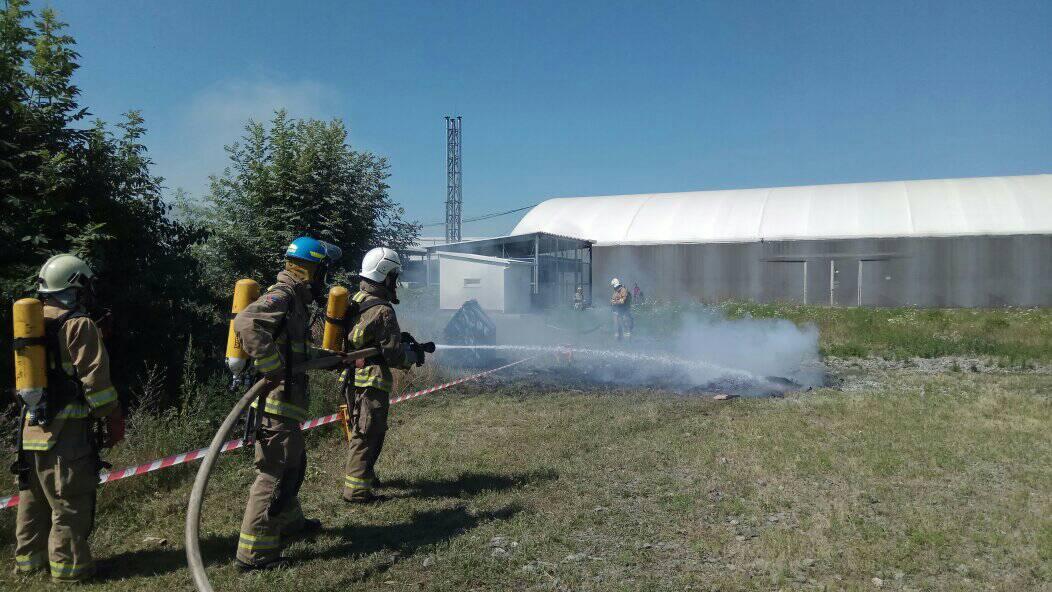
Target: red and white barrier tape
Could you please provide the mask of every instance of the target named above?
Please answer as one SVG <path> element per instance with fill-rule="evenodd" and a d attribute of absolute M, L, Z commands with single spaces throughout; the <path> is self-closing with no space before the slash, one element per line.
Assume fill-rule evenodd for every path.
<path fill-rule="evenodd" d="M 453 381 L 431 387 L 417 392 L 401 395 L 391 400 L 390 403 L 394 404 L 402 402 L 428 394 L 470 381 L 526 362 L 534 359 L 539 356 L 534 356 L 514 362 L 486 371 L 472 375 Z"/>
<path fill-rule="evenodd" d="M 136 476 L 198 460 L 204 457 L 208 449 L 207 447 L 188 452 L 170 456 L 164 458 L 114 471 L 99 473 L 99 480 L 101 484 Z M 474 380 L 534 359 L 535 356 L 456 380 L 411 393 L 401 395 L 390 400 L 391 404 L 399 403 Z M 332 414 L 301 422 L 301 430 L 308 430 L 341 420 L 339 414 Z M 19 502 L 19 495 L 0 497 L 0 509 L 15 507 Z M 234 439 L 223 443 L 222 452 L 227 452 L 243 447 L 242 439 Z"/>

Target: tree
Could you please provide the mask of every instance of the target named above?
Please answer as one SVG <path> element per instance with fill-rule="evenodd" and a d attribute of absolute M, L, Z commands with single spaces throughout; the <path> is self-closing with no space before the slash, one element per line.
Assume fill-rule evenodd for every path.
<path fill-rule="evenodd" d="M 0 245 L 0 318 L 3 351 L 9 351 L 11 300 L 31 293 L 34 273 L 50 255 L 69 251 L 88 260 L 100 281 L 100 301 L 113 309 L 117 329 L 109 342 L 116 382 L 123 387 L 131 385 L 147 363 L 178 369 L 182 346 L 191 331 L 201 327 L 205 305 L 197 285 L 196 263 L 189 255 L 190 245 L 198 240 L 199 232 L 169 217 L 169 208 L 160 195 L 161 179 L 150 174 L 151 163 L 141 140 L 146 128 L 139 112 L 128 111 L 115 137 L 100 120 L 86 130 L 81 124 L 89 113 L 77 103 L 79 92 L 71 78 L 78 67 L 73 38 L 64 33 L 65 26 L 49 8 L 35 17 L 23 0 L 9 0 L 0 17 L 0 108 L 4 116 L 0 124 Z M 11 384 L 11 367 L 8 362 L 0 366 L 0 382 Z M 178 380 L 178 371 L 170 373 L 173 385 Z"/>
<path fill-rule="evenodd" d="M 224 173 L 211 179 L 211 190 L 204 206 L 194 210 L 192 218 L 204 228 L 208 237 L 194 249 L 206 282 L 215 297 L 225 303 L 236 280 L 244 276 L 268 281 L 279 267 L 286 246 L 295 237 L 306 234 L 337 244 L 345 251 L 337 269 L 355 272 L 365 251 L 379 244 L 402 250 L 414 241 L 420 228 L 403 220 L 404 211 L 391 201 L 388 191 L 389 165 L 385 158 L 350 148 L 346 126 L 340 121 L 292 120 L 284 110 L 277 111 L 269 126 L 250 120 L 241 141 L 227 147 L 230 163 Z"/>
<path fill-rule="evenodd" d="M 298 234 L 311 234 L 344 247 L 346 269 L 354 270 L 364 250 L 379 243 L 402 249 L 414 239 L 419 228 L 402 220 L 403 211 L 389 199 L 387 160 L 349 147 L 346 128 L 340 121 L 293 120 L 280 110 L 268 127 L 251 121 L 241 142 L 229 146 L 230 165 L 223 174 L 212 178 L 211 193 L 205 204 L 183 203 L 183 215 L 175 216 L 161 194 L 162 179 L 151 174 L 152 163 L 142 142 L 146 124 L 138 111 L 128 111 L 113 130 L 100 121 L 87 125 L 88 111 L 79 104 L 79 91 L 71 80 L 79 65 L 74 40 L 50 8 L 35 16 L 25 0 L 7 0 L 0 17 L 0 242 L 0 342 L 0 351 L 10 351 L 12 300 L 32 293 L 35 271 L 54 253 L 71 252 L 85 258 L 97 273 L 101 302 L 113 310 L 115 329 L 107 344 L 118 389 L 127 394 L 148 366 L 165 370 L 171 394 L 176 391 L 184 350 L 191 341 L 213 352 L 224 340 L 231 286 L 238 277 L 270 278 L 287 244 Z M 12 384 L 10 360 L 0 366 L 0 384 Z"/>

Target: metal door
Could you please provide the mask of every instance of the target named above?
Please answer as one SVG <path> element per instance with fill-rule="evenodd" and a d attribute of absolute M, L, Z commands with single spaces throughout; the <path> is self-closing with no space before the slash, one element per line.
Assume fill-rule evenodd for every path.
<path fill-rule="evenodd" d="M 878 260 L 860 260 L 858 264 L 858 288 L 857 301 L 859 306 L 872 306 L 883 307 L 896 305 L 896 296 L 895 292 L 896 280 L 893 273 L 893 267 L 889 259 L 880 259 Z"/>

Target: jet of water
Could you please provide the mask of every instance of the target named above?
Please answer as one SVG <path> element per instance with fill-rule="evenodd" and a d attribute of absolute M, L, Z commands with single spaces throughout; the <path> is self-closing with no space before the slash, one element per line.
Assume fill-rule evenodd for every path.
<path fill-rule="evenodd" d="M 570 353 L 611 360 L 617 359 L 634 362 L 643 362 L 680 367 L 695 375 L 700 373 L 713 378 L 727 378 L 747 381 L 766 382 L 765 378 L 743 370 L 720 366 L 702 361 L 685 360 L 668 355 L 656 355 L 616 350 L 606 350 L 565 346 L 492 345 L 453 345 L 437 344 L 436 350 L 457 350 L 474 349 L 512 351 L 535 353 L 550 353 L 554 355 Z"/>

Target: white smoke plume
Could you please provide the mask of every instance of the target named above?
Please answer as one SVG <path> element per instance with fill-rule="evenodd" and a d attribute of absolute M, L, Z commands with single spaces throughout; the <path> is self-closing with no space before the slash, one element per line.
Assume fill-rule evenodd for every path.
<path fill-rule="evenodd" d="M 539 315 L 520 317 L 492 316 L 497 325 L 498 345 L 474 349 L 489 349 L 504 356 L 540 354 L 538 363 L 550 365 L 568 379 L 589 381 L 599 384 L 644 386 L 687 392 L 705 392 L 760 396 L 821 386 L 825 376 L 818 348 L 818 329 L 813 326 L 800 327 L 785 319 L 727 319 L 717 308 L 683 313 L 673 328 L 664 334 L 643 336 L 638 318 L 635 339 L 629 343 L 616 343 L 609 329 L 609 310 L 600 309 L 581 314 L 584 321 L 576 326 L 598 326 L 598 330 L 586 335 L 556 327 Z M 572 354 L 572 373 L 564 363 Z M 454 350 L 461 348 L 447 345 L 439 349 Z"/>

